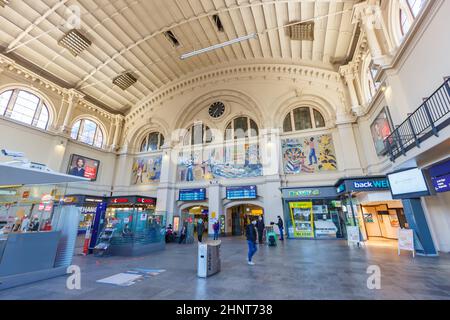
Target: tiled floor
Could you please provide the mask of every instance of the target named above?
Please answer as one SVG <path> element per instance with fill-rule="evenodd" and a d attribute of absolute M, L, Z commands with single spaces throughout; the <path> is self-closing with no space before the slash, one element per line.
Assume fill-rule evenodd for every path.
<path fill-rule="evenodd" d="M 73 263 L 80 266 L 82 271 L 82 289 L 71 291 L 66 288 L 66 277 L 61 277 L 7 290 L 0 292 L 0 299 L 208 299 L 380 299 L 450 299 L 450 255 L 444 254 L 437 258 L 423 257 L 412 258 L 407 252 L 398 257 L 396 249 L 392 247 L 368 246 L 364 248 L 348 247 L 345 241 L 302 241 L 290 240 L 276 247 L 261 246 L 255 257 L 256 266 L 248 266 L 246 262 L 246 240 L 239 238 L 224 238 L 221 251 L 222 257 L 222 272 L 207 279 L 201 279 L 196 276 L 197 245 L 187 245 L 169 244 L 165 251 L 142 257 L 130 258 L 111 257 L 107 258 L 85 257 L 76 256 Z M 124 272 L 136 267 L 166 269 L 164 273 L 144 280 L 128 287 L 122 287 L 96 283 L 100 279 Z M 381 267 L 381 290 L 371 290 L 367 289 L 367 268 L 372 265 Z"/>

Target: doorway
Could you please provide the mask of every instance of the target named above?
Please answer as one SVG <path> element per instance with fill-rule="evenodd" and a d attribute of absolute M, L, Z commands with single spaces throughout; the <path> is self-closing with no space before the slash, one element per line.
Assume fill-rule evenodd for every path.
<path fill-rule="evenodd" d="M 207 206 L 201 205 L 194 205 L 196 206 L 189 207 L 182 210 L 181 215 L 181 220 L 179 225 L 180 231 L 184 223 L 188 224 L 187 225 L 188 234 L 187 238 L 197 238 L 198 236 L 197 225 L 200 219 L 202 220 L 203 224 L 203 235 L 208 234 L 209 210 Z"/>
<path fill-rule="evenodd" d="M 403 208 L 401 201 L 387 201 L 385 202 L 370 202 L 361 204 L 362 221 L 364 226 L 364 232 L 369 243 L 381 242 L 386 243 L 391 241 L 393 245 L 397 245 L 398 235 L 398 230 L 401 228 L 407 228 L 407 223 Z"/>
<path fill-rule="evenodd" d="M 227 209 L 227 215 L 226 213 L 227 223 L 227 233 L 233 236 L 241 236 L 245 235 L 245 230 L 247 225 L 250 224 L 253 219 L 257 219 L 259 216 L 263 217 L 264 222 L 264 211 L 262 207 L 256 205 L 248 204 L 240 204 Z"/>

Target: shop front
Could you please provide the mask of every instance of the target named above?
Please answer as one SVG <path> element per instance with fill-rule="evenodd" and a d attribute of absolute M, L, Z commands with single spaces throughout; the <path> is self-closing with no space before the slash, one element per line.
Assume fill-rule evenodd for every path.
<path fill-rule="evenodd" d="M 71 263 L 74 252 L 79 216 L 79 211 L 62 205 L 66 188 L 66 185 L 41 185 L 37 186 L 4 186 L 0 188 L 0 290 L 48 278 L 65 274 L 67 268 Z"/>
<path fill-rule="evenodd" d="M 398 240 L 398 230 L 401 228 L 407 228 L 406 218 L 403 211 L 403 206 L 401 202 L 392 198 L 389 182 L 386 176 L 374 176 L 370 177 L 358 177 L 342 179 L 336 183 L 336 190 L 343 204 L 343 208 L 350 226 L 359 226 L 361 233 L 361 241 L 367 241 L 386 240 L 384 244 L 389 245 L 396 246 L 396 243 L 389 243 L 389 240 Z"/>
<path fill-rule="evenodd" d="M 345 225 L 346 221 L 345 215 L 343 215 L 342 204 L 339 198 L 335 187 L 331 186 L 325 187 L 299 188 L 282 188 L 285 227 L 290 239 L 342 239 L 346 237 Z"/>
<path fill-rule="evenodd" d="M 163 249 L 165 248 L 165 234 L 166 216 L 155 214 L 156 200 L 157 199 L 139 196 L 126 196 L 118 197 L 108 198 L 104 225 L 100 227 L 101 232 L 97 243 L 97 247 L 108 247 L 108 253 L 113 255 L 130 256 L 140 255 Z M 100 241 L 105 241 L 107 238 L 109 243 L 100 244 Z M 107 234 L 108 237 L 102 236 Z"/>

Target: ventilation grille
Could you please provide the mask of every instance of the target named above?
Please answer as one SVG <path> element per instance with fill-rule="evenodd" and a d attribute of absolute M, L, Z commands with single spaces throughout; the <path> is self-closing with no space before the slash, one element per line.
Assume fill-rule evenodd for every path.
<path fill-rule="evenodd" d="M 119 87 L 123 90 L 126 90 L 137 82 L 137 79 L 132 73 L 128 72 L 123 74 L 122 74 L 113 79 L 113 84 Z"/>
<path fill-rule="evenodd" d="M 314 39 L 314 22 L 309 22 L 305 23 L 300 23 L 288 26 L 286 29 L 287 31 L 287 36 L 289 36 L 291 40 L 298 40 L 313 41 Z"/>
<path fill-rule="evenodd" d="M 219 15 L 213 15 L 212 17 L 214 24 L 215 22 L 216 27 L 219 32 L 224 32 L 224 28 L 220 18 Z"/>
<path fill-rule="evenodd" d="M 0 6 L 3 7 L 4 7 L 9 4 L 9 0 L 0 0 Z"/>
<path fill-rule="evenodd" d="M 68 31 L 63 38 L 59 41 L 59 45 L 67 49 L 76 57 L 89 47 L 92 43 L 89 39 L 82 34 L 76 29 L 71 29 L 73 30 Z"/>
<path fill-rule="evenodd" d="M 175 47 L 179 47 L 180 45 L 180 43 L 172 31 L 169 30 L 169 31 L 164 32 L 164 34 L 168 41 Z"/>

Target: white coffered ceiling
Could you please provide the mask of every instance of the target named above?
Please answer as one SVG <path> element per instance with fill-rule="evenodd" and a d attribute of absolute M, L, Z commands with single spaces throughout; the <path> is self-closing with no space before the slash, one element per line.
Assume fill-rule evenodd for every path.
<path fill-rule="evenodd" d="M 280 63 L 311 66 L 336 71 L 336 63 L 348 58 L 355 28 L 351 23 L 352 7 L 358 0 L 333 1 L 315 0 L 98 0 L 12 0 L 5 8 L 0 7 L 0 45 L 3 53 L 30 63 L 65 82 L 68 87 L 75 88 L 119 112 L 123 112 L 162 87 L 185 76 L 200 72 L 204 69 L 232 63 Z M 75 5 L 81 9 L 81 30 L 93 44 L 76 58 L 67 50 L 57 44 L 69 29 L 65 24 L 68 17 L 68 8 Z M 284 28 L 277 28 L 294 21 L 302 21 L 317 17 L 323 17 L 315 21 L 315 41 L 292 41 L 286 35 Z M 256 32 L 260 34 L 258 38 L 236 44 L 185 60 L 180 59 L 181 54 Z M 138 76 L 138 82 L 125 91 L 112 84 L 113 77 L 129 70 Z M 175 48 L 161 32 L 171 30 L 180 42 L 180 46 Z M 224 32 L 218 31 L 212 19 L 213 14 L 218 14 L 224 26 Z"/>

